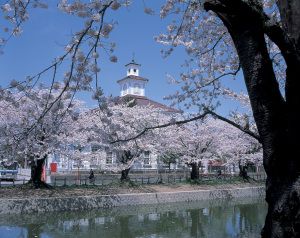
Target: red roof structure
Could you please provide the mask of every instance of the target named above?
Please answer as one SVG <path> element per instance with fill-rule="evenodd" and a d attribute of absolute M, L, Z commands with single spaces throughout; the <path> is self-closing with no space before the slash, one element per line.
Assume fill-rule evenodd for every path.
<path fill-rule="evenodd" d="M 132 104 L 139 106 L 147 106 L 160 109 L 171 113 L 181 113 L 181 111 L 177 109 L 173 108 L 158 102 L 152 100 L 144 96 L 132 95 L 127 95 L 125 96 L 116 98 L 116 102 L 117 104 L 121 103 L 120 104 L 132 102 Z"/>

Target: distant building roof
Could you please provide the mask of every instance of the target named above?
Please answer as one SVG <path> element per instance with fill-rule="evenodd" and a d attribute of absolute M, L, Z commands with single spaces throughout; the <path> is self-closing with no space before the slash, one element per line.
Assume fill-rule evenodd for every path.
<path fill-rule="evenodd" d="M 138 76 L 133 75 L 129 75 L 124 78 L 117 81 L 117 83 L 119 83 L 127 79 L 131 79 L 143 81 L 148 82 L 149 80 L 145 78 Z"/>
<path fill-rule="evenodd" d="M 177 113 L 181 113 L 181 111 L 177 109 L 170 107 L 158 102 L 152 100 L 144 96 L 141 96 L 133 95 L 130 94 L 122 97 L 117 97 L 116 100 L 117 104 L 120 103 L 127 103 L 131 101 L 133 101 L 134 105 L 143 106 L 151 106 L 154 108 L 162 109 L 163 110 L 167 112 Z"/>
<path fill-rule="evenodd" d="M 141 64 L 136 63 L 134 60 L 133 58 L 131 62 L 126 64 L 125 67 L 126 67 L 131 64 L 139 66 L 141 66 Z"/>

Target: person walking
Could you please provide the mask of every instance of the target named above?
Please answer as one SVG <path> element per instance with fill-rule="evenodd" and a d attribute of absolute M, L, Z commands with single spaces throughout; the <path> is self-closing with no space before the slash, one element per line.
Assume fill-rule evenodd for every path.
<path fill-rule="evenodd" d="M 89 178 L 90 183 L 94 183 L 95 179 L 94 173 L 92 169 L 90 169 L 90 173 L 88 178 Z"/>

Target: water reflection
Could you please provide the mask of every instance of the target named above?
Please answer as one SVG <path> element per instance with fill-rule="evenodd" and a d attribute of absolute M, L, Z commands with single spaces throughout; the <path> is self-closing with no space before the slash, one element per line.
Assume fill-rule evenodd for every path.
<path fill-rule="evenodd" d="M 102 209 L 96 211 L 80 212 L 70 212 L 52 213 L 33 215 L 18 215 L 0 216 L 0 238 L 54 238 L 67 237 L 90 238 L 98 237 L 105 238 L 116 238 L 120 237 L 125 238 L 178 238 L 219 237 L 258 237 L 263 224 L 266 211 L 266 204 L 261 200 L 237 200 L 228 202 L 223 201 L 188 203 L 178 203 L 155 206 L 124 207 L 120 208 Z"/>

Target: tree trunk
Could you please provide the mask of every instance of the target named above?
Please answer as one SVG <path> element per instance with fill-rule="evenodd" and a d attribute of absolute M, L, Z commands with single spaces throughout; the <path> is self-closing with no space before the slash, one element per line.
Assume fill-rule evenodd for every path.
<path fill-rule="evenodd" d="M 47 157 L 47 155 L 46 154 L 43 158 L 32 161 L 31 166 L 31 177 L 29 181 L 29 183 L 32 183 L 35 188 L 40 188 L 44 187 L 48 188 L 51 186 L 47 185 L 43 180 L 42 182 L 42 175 L 44 163 Z"/>
<path fill-rule="evenodd" d="M 244 78 L 249 96 L 254 117 L 262 143 L 264 167 L 267 173 L 266 190 L 266 200 L 268 204 L 268 211 L 264 228 L 262 232 L 262 237 L 300 237 L 300 216 L 299 218 L 300 210 L 300 182 L 298 177 L 300 173 L 299 159 L 294 155 L 299 154 L 300 142 L 299 117 L 295 114 L 298 112 L 300 103 L 299 82 L 300 69 L 299 52 L 295 51 L 289 46 L 278 45 L 284 55 L 287 66 L 286 85 L 285 100 L 282 96 L 275 76 L 273 67 L 268 52 L 264 36 L 266 26 L 263 11 L 260 5 L 255 5 L 255 0 L 251 5 L 247 1 L 235 0 L 221 0 L 217 1 L 206 1 L 205 6 L 206 10 L 211 10 L 215 12 L 227 28 L 232 38 L 239 57 L 241 66 L 244 74 Z M 280 43 L 281 38 L 276 39 L 276 35 L 271 32 L 272 40 Z"/>
<path fill-rule="evenodd" d="M 129 181 L 129 174 L 130 168 L 128 168 L 121 171 L 121 176 L 120 180 L 123 181 Z"/>
<path fill-rule="evenodd" d="M 198 163 L 194 162 L 192 162 L 191 164 L 190 162 L 191 169 L 192 167 L 191 176 L 191 180 L 198 180 L 199 178 L 199 168 Z"/>
<path fill-rule="evenodd" d="M 241 161 L 239 159 L 239 175 L 242 179 L 243 178 L 244 181 L 249 181 L 249 178 L 247 170 L 247 165 L 241 165 Z"/>
<path fill-rule="evenodd" d="M 133 160 L 134 156 L 131 151 L 127 150 L 126 150 L 122 151 L 122 152 L 121 156 L 119 160 L 122 164 L 126 165 L 127 163 L 127 166 L 129 162 Z M 121 182 L 123 181 L 127 181 L 129 180 L 129 176 L 128 175 L 131 168 L 130 167 L 121 171 L 121 179 L 120 177 Z"/>

